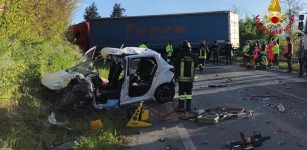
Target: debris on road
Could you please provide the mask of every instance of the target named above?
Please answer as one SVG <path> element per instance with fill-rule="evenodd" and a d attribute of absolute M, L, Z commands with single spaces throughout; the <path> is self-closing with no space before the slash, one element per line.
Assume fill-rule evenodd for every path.
<path fill-rule="evenodd" d="M 166 140 L 163 138 L 159 138 L 159 140 L 157 141 L 163 142 Z"/>
<path fill-rule="evenodd" d="M 266 95 L 253 95 L 251 96 L 247 96 L 250 97 L 263 98 L 275 98 L 279 96 Z"/>
<path fill-rule="evenodd" d="M 58 125 L 61 126 L 65 124 L 61 122 L 59 122 L 57 121 L 55 117 L 55 113 L 53 111 L 48 117 L 48 122 L 54 125 Z"/>
<path fill-rule="evenodd" d="M 54 130 L 55 129 L 65 130 L 68 133 L 66 134 L 70 134 L 72 133 L 72 129 L 68 127 L 67 128 L 63 122 L 58 122 L 55 117 L 55 113 L 53 111 L 48 117 L 48 122 L 46 121 L 40 121 L 47 126 L 52 127 L 50 128 Z"/>
<path fill-rule="evenodd" d="M 170 145 L 166 145 L 165 149 L 167 150 L 171 150 L 172 148 L 172 146 Z"/>
<path fill-rule="evenodd" d="M 297 146 L 301 148 L 305 148 L 305 146 L 298 143 L 296 143 Z"/>
<path fill-rule="evenodd" d="M 249 118 L 253 116 L 252 112 L 247 112 L 245 109 L 236 107 L 219 107 L 215 108 L 211 108 L 204 110 L 195 108 L 193 112 L 195 115 L 196 116 L 195 121 L 199 123 L 208 124 L 215 124 L 225 120 L 232 119 L 245 119 Z"/>
<path fill-rule="evenodd" d="M 206 145 L 209 144 L 208 140 L 205 140 L 201 143 Z"/>
<path fill-rule="evenodd" d="M 212 84 L 208 85 L 208 87 L 213 88 L 227 87 L 227 85 L 219 85 L 215 84 Z"/>
<path fill-rule="evenodd" d="M 100 132 L 103 127 L 103 123 L 105 123 L 101 120 L 100 119 L 92 121 L 90 123 L 90 133 L 96 133 Z"/>
<path fill-rule="evenodd" d="M 153 109 L 155 108 L 150 108 L 151 112 L 152 112 L 157 116 L 160 121 L 165 121 L 176 122 L 180 119 L 178 118 L 182 115 L 176 113 L 175 108 L 176 110 L 176 106 L 175 106 L 174 102 L 169 102 L 164 104 L 158 109 L 160 110 Z"/>
<path fill-rule="evenodd" d="M 250 138 L 246 138 L 245 136 L 242 132 L 240 133 L 241 139 L 236 141 L 231 141 L 226 143 L 225 147 L 232 150 L 233 149 L 242 149 L 247 150 L 262 146 L 262 143 L 265 141 L 270 139 L 270 136 L 267 136 L 263 137 L 260 133 L 259 131 L 254 131 Z"/>
<path fill-rule="evenodd" d="M 276 106 L 280 112 L 285 112 L 285 110 L 286 110 L 284 106 L 280 103 L 281 104 L 279 104 Z"/>

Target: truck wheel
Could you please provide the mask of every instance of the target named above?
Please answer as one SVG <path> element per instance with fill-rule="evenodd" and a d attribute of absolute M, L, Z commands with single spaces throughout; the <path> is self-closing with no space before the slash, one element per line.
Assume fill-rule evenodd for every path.
<path fill-rule="evenodd" d="M 171 84 L 167 83 L 165 84 L 163 84 L 158 87 L 155 92 L 154 97 L 157 102 L 161 103 L 165 103 L 169 101 L 173 100 L 173 99 L 175 95 L 175 86 Z"/>

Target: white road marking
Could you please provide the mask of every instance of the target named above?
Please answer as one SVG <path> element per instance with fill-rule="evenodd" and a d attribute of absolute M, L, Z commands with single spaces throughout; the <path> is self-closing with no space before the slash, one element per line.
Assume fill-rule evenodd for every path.
<path fill-rule="evenodd" d="M 197 150 L 197 149 L 194 144 L 187 131 L 184 127 L 182 123 L 180 123 L 176 128 L 184 145 L 186 150 Z"/>
<path fill-rule="evenodd" d="M 283 94 L 287 96 L 293 97 L 300 100 L 305 101 L 307 102 L 307 98 L 304 98 L 291 94 L 284 91 L 278 90 L 277 88 L 273 88 L 268 86 L 264 86 L 264 87 L 279 93 Z"/>

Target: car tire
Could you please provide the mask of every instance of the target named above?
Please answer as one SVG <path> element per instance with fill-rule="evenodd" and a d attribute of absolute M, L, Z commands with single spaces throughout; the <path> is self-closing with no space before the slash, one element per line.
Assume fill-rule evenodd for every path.
<path fill-rule="evenodd" d="M 163 84 L 158 87 L 155 92 L 154 95 L 155 100 L 160 103 L 165 103 L 173 100 L 173 99 L 175 95 L 175 86 L 170 83 L 165 83 L 167 84 Z"/>

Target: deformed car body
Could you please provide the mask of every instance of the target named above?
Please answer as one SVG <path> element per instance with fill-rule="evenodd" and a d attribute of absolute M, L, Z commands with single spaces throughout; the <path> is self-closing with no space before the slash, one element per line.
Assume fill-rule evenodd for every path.
<path fill-rule="evenodd" d="M 103 109 L 108 100 L 118 99 L 121 106 L 142 101 L 151 100 L 153 99 L 162 103 L 173 100 L 175 94 L 174 73 L 174 68 L 165 61 L 160 55 L 160 54 L 150 49 L 133 47 L 119 48 L 112 48 L 106 47 L 99 51 L 97 51 L 95 47 L 93 47 L 85 53 L 85 54 L 75 66 L 66 70 L 47 75 L 42 78 L 42 84 L 51 90 L 79 93 L 82 91 L 86 93 L 81 101 L 85 101 L 86 97 L 90 97 L 90 101 L 93 107 L 97 109 Z M 61 98 L 61 104 L 66 105 L 71 104 L 72 101 L 75 101 L 74 94 L 63 94 L 66 95 Z M 108 80 L 102 78 L 99 73 L 102 68 L 109 70 Z M 78 86 L 83 87 L 83 88 L 83 90 L 75 90 L 81 88 L 74 88 Z M 105 64 L 109 64 L 108 68 Z M 86 91 L 84 87 L 88 87 Z"/>

